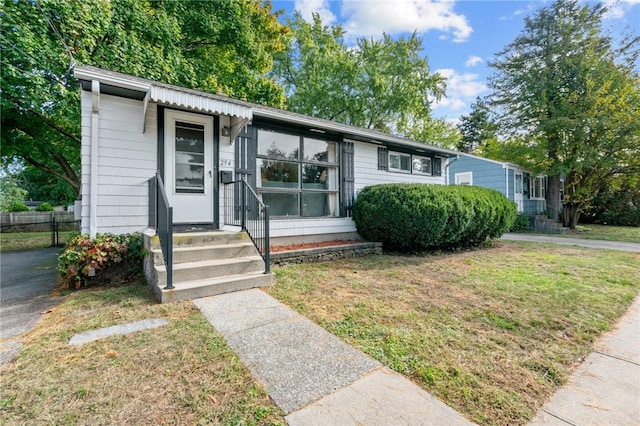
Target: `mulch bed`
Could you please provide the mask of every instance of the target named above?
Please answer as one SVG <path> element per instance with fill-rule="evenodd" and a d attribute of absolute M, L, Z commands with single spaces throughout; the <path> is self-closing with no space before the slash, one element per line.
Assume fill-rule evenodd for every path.
<path fill-rule="evenodd" d="M 313 248 L 327 247 L 332 246 L 347 245 L 358 244 L 364 242 L 357 240 L 335 240 L 331 241 L 318 242 L 310 243 L 306 243 L 274 246 L 270 248 L 271 253 L 279 252 L 290 251 Z"/>

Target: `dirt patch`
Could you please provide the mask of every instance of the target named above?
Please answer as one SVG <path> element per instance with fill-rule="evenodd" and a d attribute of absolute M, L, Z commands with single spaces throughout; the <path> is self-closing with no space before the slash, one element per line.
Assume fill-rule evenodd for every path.
<path fill-rule="evenodd" d="M 270 248 L 272 253 L 279 252 L 292 251 L 305 249 L 326 247 L 358 244 L 364 242 L 357 240 L 334 240 L 330 241 L 307 243 L 274 246 Z"/>

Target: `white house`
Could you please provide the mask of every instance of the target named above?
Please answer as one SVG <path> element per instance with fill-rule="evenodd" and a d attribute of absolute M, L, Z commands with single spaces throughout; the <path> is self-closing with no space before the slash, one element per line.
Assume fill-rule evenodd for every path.
<path fill-rule="evenodd" d="M 167 200 L 173 211 L 172 224 L 180 231 L 192 226 L 212 230 L 235 230 L 239 216 L 240 192 L 238 181 L 244 181 L 262 203 L 269 206 L 268 234 L 272 245 L 311 241 L 353 238 L 356 230 L 351 214 L 351 206 L 359 190 L 368 185 L 395 182 L 413 182 L 445 184 L 449 158 L 459 156 L 457 152 L 365 129 L 233 99 L 225 96 L 201 92 L 92 67 L 77 67 L 74 74 L 81 84 L 82 146 L 82 232 L 93 236 L 97 233 L 127 233 L 157 228 L 161 218 L 156 206 L 160 201 L 153 192 L 156 171 L 163 183 Z M 247 220 L 257 220 L 256 209 L 243 215 Z"/>

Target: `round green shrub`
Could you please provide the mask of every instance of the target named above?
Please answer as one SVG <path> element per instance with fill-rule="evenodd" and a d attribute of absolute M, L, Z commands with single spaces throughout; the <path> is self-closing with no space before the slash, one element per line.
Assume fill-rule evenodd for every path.
<path fill-rule="evenodd" d="M 510 229 L 511 232 L 525 232 L 531 229 L 531 223 L 528 215 L 522 214 L 518 214 L 511 228 Z"/>
<path fill-rule="evenodd" d="M 35 210 L 39 212 L 45 212 L 54 211 L 53 207 L 48 203 L 45 202 L 37 206 Z"/>
<path fill-rule="evenodd" d="M 499 192 L 491 189 L 477 187 L 416 184 L 384 184 L 366 187 L 359 194 L 353 206 L 353 216 L 358 232 L 369 240 L 382 242 L 385 249 L 409 252 L 434 249 L 450 249 L 478 245 L 490 238 L 498 238 L 512 226 L 516 216 L 516 206 Z"/>
<path fill-rule="evenodd" d="M 18 202 L 14 202 L 7 207 L 7 211 L 10 212 L 18 212 L 29 211 L 29 209 L 24 203 Z"/>

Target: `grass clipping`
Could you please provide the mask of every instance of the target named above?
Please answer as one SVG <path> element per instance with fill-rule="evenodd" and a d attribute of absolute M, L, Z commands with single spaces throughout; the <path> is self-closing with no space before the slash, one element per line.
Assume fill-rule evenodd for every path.
<path fill-rule="evenodd" d="M 148 290 L 142 284 L 125 287 L 79 291 L 70 295 L 31 332 L 23 337 L 23 350 L 12 364 L 0 369 L 0 424 L 236 424 L 255 425 L 284 424 L 282 414 L 225 343 L 190 301 L 163 306 L 157 304 Z M 68 347 L 67 343 L 74 334 L 154 317 L 161 317 L 169 320 L 167 326 L 122 336 L 115 336 L 78 346 Z"/>
<path fill-rule="evenodd" d="M 453 254 L 417 256 L 383 255 L 277 268 L 277 283 L 268 292 L 324 327 L 398 372 L 403 374 L 475 422 L 502 425 L 524 424 L 533 417 L 543 404 L 568 378 L 573 369 L 592 351 L 594 340 L 613 325 L 625 311 L 639 292 L 640 255 L 636 254 L 555 246 L 496 242 L 492 248 Z"/>

